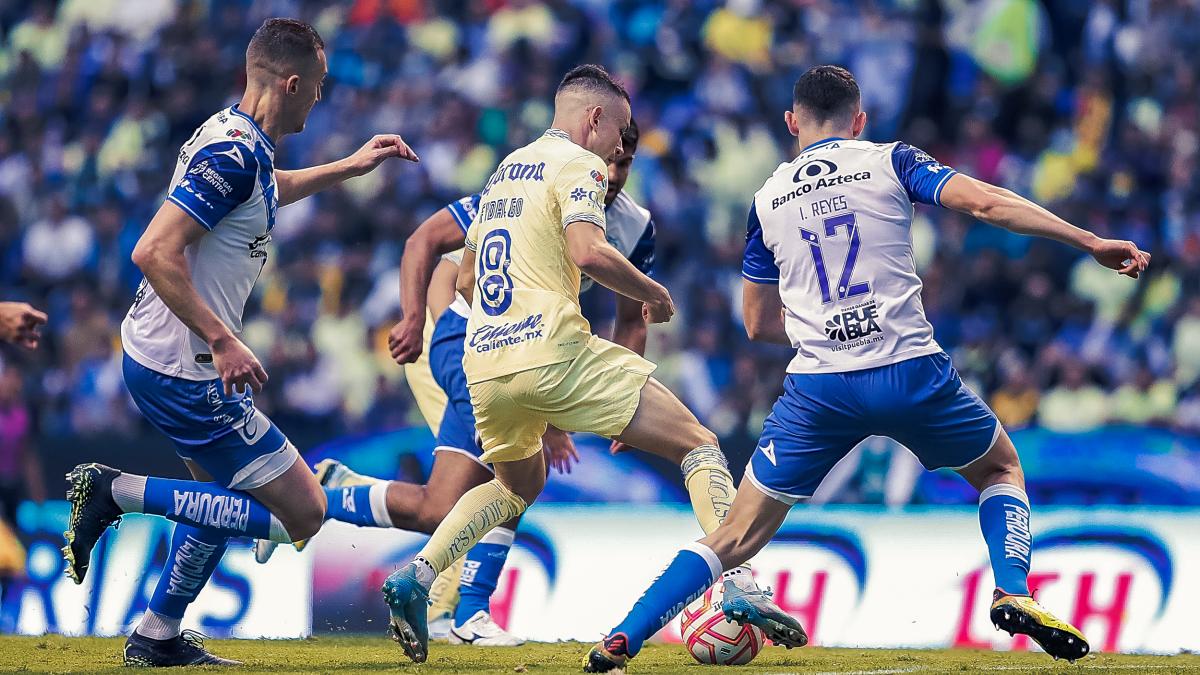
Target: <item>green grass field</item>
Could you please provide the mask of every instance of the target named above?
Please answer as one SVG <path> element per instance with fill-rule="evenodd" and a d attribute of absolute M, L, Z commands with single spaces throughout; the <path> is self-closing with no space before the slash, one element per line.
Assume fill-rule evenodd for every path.
<path fill-rule="evenodd" d="M 211 641 L 210 648 L 219 655 L 244 661 L 246 665 L 231 672 L 349 672 L 395 670 L 416 673 L 518 673 L 543 674 L 577 673 L 588 645 L 580 643 L 534 644 L 516 648 L 481 648 L 432 644 L 430 661 L 422 665 L 409 663 L 397 645 L 381 637 L 321 637 L 295 641 L 261 641 L 243 640 Z M 1156 656 L 1092 655 L 1073 665 L 1054 661 L 1043 654 L 960 651 L 881 650 L 815 648 L 789 651 L 779 648 L 768 648 L 751 665 L 738 668 L 732 673 L 844 673 L 875 674 L 992 672 L 1057 673 L 1084 671 L 1089 673 L 1200 672 L 1200 655 Z M 0 637 L 0 672 L 118 672 L 123 638 Z M 632 664 L 631 673 L 712 673 L 714 667 L 699 666 L 678 646 L 649 645 Z"/>

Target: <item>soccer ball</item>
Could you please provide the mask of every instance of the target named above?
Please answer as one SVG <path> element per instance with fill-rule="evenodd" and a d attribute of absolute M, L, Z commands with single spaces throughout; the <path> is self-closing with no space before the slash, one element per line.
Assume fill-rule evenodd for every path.
<path fill-rule="evenodd" d="M 708 665 L 745 665 L 753 660 L 765 643 L 766 637 L 762 630 L 752 625 L 742 625 L 726 620 L 721 608 L 723 596 L 723 582 L 719 581 L 684 609 L 680 615 L 682 638 L 691 655 L 700 663 Z"/>

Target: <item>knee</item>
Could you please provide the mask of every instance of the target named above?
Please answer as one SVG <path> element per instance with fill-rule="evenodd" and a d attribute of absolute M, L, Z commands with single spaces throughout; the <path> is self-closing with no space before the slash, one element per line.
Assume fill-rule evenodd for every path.
<path fill-rule="evenodd" d="M 298 504 L 289 509 L 288 513 L 280 515 L 280 520 L 293 542 L 310 538 L 316 534 L 322 526 L 325 516 L 325 505 L 323 501 L 317 502 L 310 500 L 302 504 Z"/>
<path fill-rule="evenodd" d="M 535 502 L 543 490 L 546 482 L 546 477 L 539 473 L 529 475 L 526 479 L 514 484 L 500 483 L 507 489 L 522 500 L 526 507 Z"/>
<path fill-rule="evenodd" d="M 719 447 L 718 439 L 715 433 L 703 425 L 697 422 L 688 431 L 681 439 L 686 447 L 682 449 L 683 455 L 699 447 L 706 446 L 710 446 Z"/>

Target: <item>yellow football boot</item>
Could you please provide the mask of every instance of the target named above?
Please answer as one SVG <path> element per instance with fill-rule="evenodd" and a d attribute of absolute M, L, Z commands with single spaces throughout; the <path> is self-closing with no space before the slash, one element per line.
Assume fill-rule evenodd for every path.
<path fill-rule="evenodd" d="M 1066 622 L 1057 618 L 1029 595 L 1009 595 L 995 589 L 989 617 L 998 629 L 1006 631 L 1011 635 L 1019 633 L 1027 635 L 1055 659 L 1064 658 L 1072 662 L 1087 655 L 1090 649 L 1088 642 L 1080 631 Z"/>

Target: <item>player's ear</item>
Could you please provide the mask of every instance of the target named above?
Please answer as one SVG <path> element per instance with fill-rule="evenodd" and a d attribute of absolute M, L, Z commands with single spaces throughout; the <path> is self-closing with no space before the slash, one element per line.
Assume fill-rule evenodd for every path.
<path fill-rule="evenodd" d="M 855 116 L 852 123 L 852 137 L 857 138 L 863 131 L 867 122 L 867 112 L 860 110 Z"/>
<path fill-rule="evenodd" d="M 594 130 L 598 128 L 603 112 L 603 106 L 595 106 L 588 111 L 588 123 L 590 128 Z"/>
<path fill-rule="evenodd" d="M 300 77 L 297 75 L 290 75 L 285 81 L 285 92 L 290 95 L 296 94 L 299 90 L 299 85 Z"/>
<path fill-rule="evenodd" d="M 784 120 L 789 132 L 793 136 L 798 136 L 799 132 L 798 127 L 798 119 L 792 110 L 786 110 L 784 116 Z"/>

